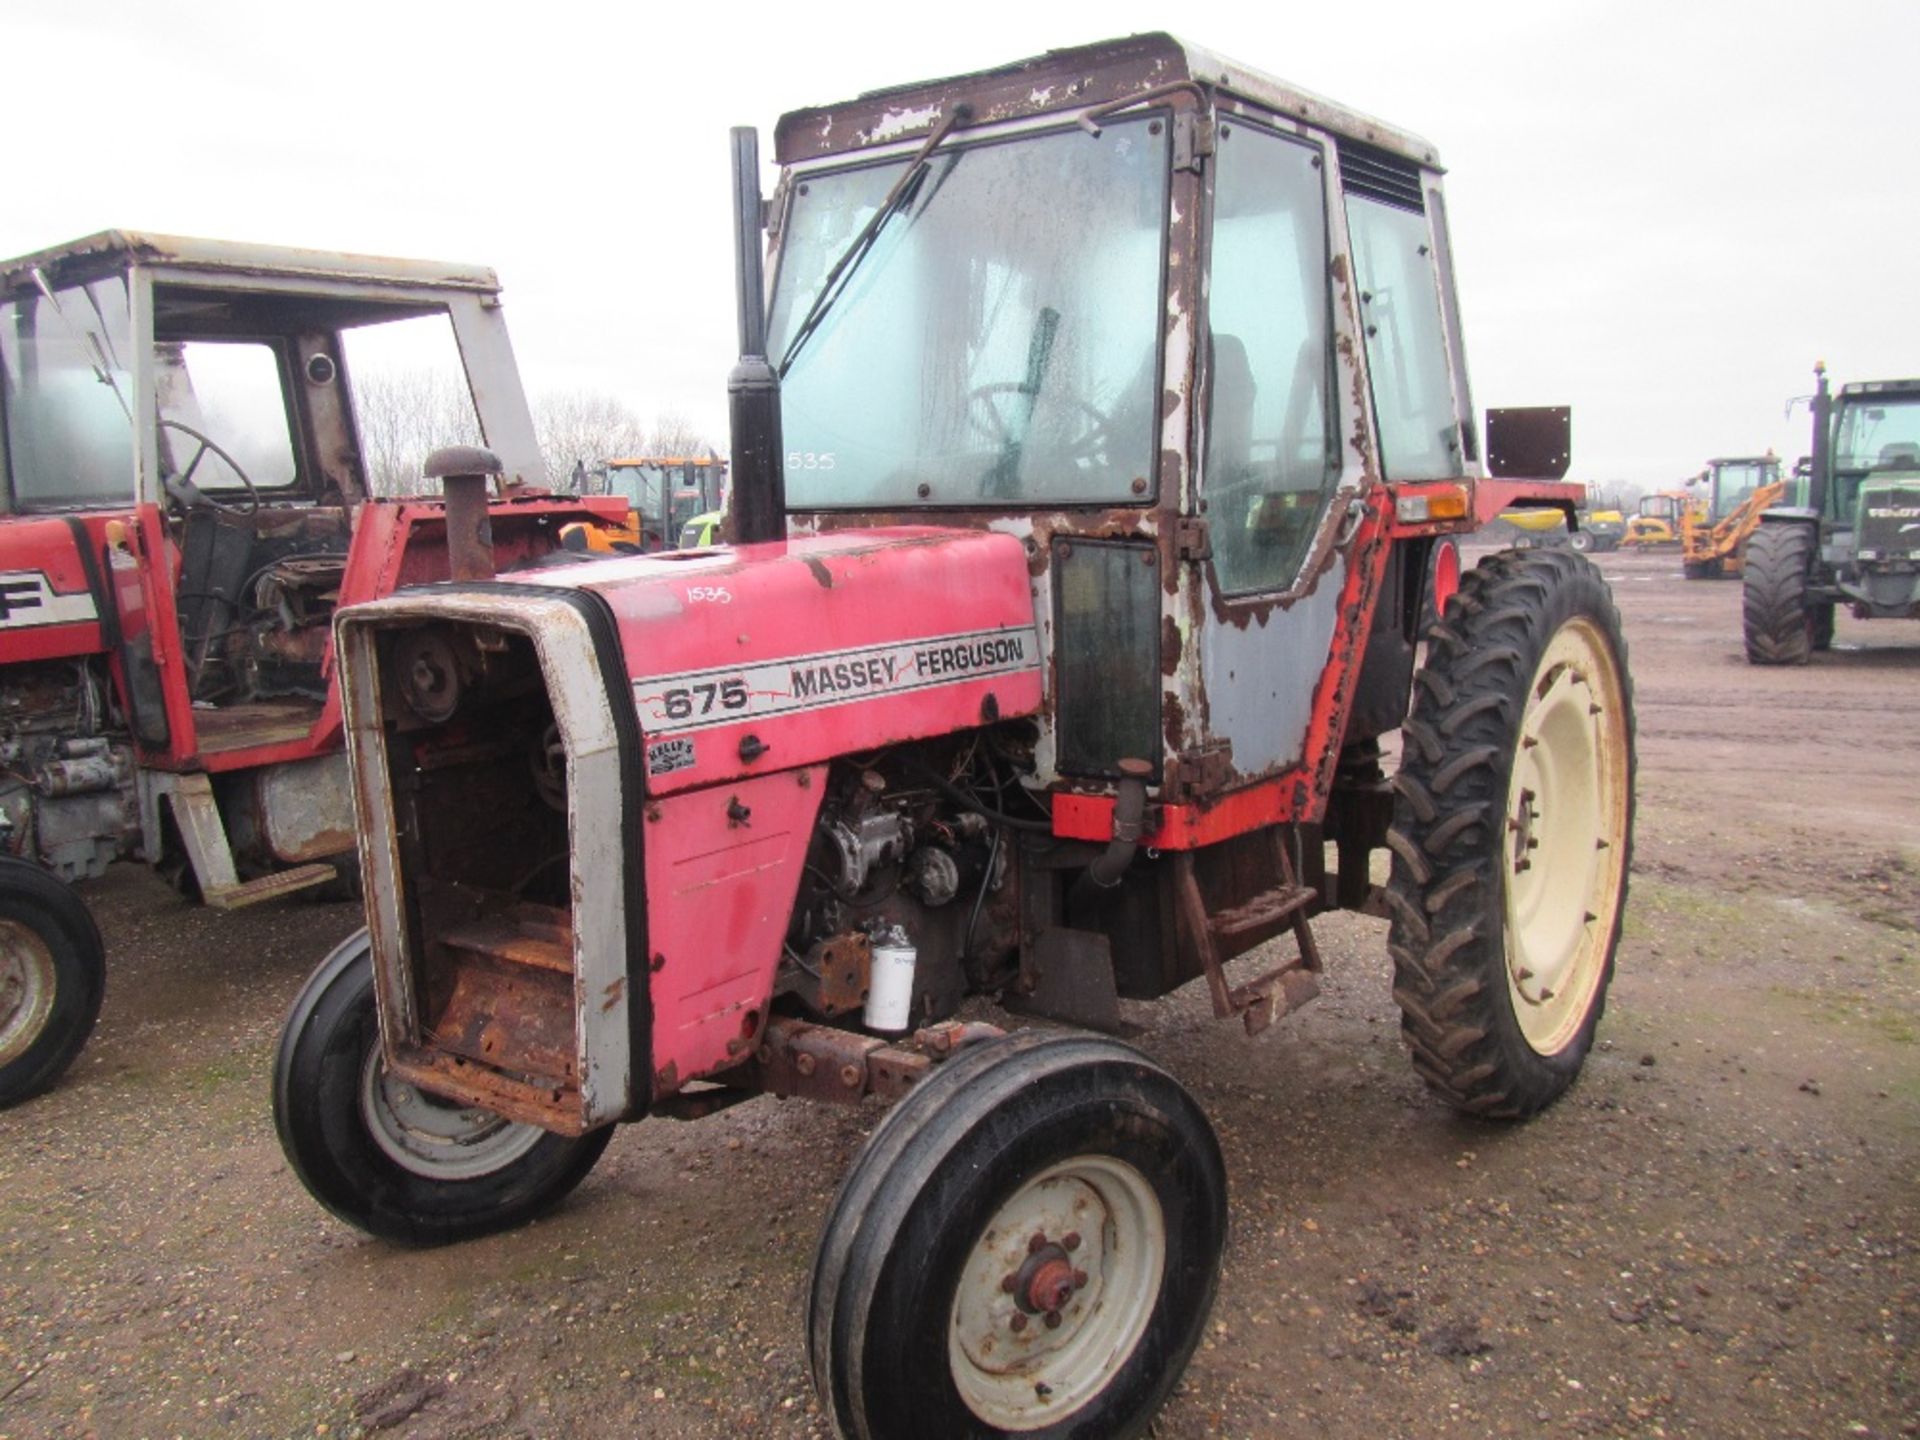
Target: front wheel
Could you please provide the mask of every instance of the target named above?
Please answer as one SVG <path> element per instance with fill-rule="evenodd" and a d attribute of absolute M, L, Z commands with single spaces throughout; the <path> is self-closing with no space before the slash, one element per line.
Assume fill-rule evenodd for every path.
<path fill-rule="evenodd" d="M 408 1244 L 445 1244 L 516 1226 L 549 1210 L 585 1178 L 611 1139 L 611 1128 L 573 1139 L 432 1096 L 387 1073 L 379 1040 L 370 945 L 364 929 L 342 943 L 312 975 L 296 1001 L 280 1041 L 273 1077 L 273 1115 L 283 1151 L 309 1192 L 333 1214 L 381 1238 Z"/>
<path fill-rule="evenodd" d="M 1820 607 L 1811 603 L 1808 593 L 1817 535 L 1810 523 L 1763 523 L 1748 540 L 1743 577 L 1743 635 L 1746 655 L 1751 664 L 1785 665 L 1806 664 L 1821 638 Z M 1825 607 L 1825 640 L 1830 645 L 1832 632 L 1832 607 Z"/>
<path fill-rule="evenodd" d="M 22 1101 L 50 1087 L 78 1055 L 95 1025 L 104 995 L 105 959 L 103 942 L 85 905 L 64 882 L 26 861 L 0 855 L 0 1109 Z"/>
<path fill-rule="evenodd" d="M 1189 1361 L 1212 1305 L 1226 1233 L 1225 1169 L 1213 1130 L 1184 1088 L 1134 1050 L 1107 1039 L 1031 1032 L 981 1046 L 953 1060 L 900 1103 L 869 1138 L 829 1212 L 808 1286 L 810 1357 L 816 1390 L 838 1433 L 873 1437 L 1136 1436 L 1144 1432 Z"/>
<path fill-rule="evenodd" d="M 1604 580 L 1587 560 L 1565 552 L 1490 556 L 1468 576 L 1445 622 L 1430 630 L 1428 654 L 1408 720 L 1391 832 L 1390 947 L 1404 1035 L 1417 1071 L 1457 1109 L 1490 1117 L 1525 1118 L 1551 1104 L 1579 1074 L 1604 1007 L 1626 899 L 1633 816 L 1634 739 L 1630 684 L 1619 618 Z"/>

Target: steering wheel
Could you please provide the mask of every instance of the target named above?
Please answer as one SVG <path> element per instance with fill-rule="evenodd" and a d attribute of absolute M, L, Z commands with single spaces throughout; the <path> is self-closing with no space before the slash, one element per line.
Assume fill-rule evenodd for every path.
<path fill-rule="evenodd" d="M 251 516 L 259 511 L 261 500 L 258 488 L 231 454 L 205 434 L 177 420 L 162 418 L 159 422 L 160 428 L 177 430 L 197 442 L 198 446 L 190 461 L 179 475 L 170 477 L 165 482 L 169 495 L 187 509 L 202 504 L 243 516 Z M 193 485 L 191 477 L 209 450 L 227 464 L 246 490 L 247 503 L 243 505 L 219 500 Z"/>
<path fill-rule="evenodd" d="M 1020 396 L 1032 402 L 1032 391 L 1022 382 L 996 382 L 978 386 L 968 394 L 967 411 L 970 425 L 995 447 L 1006 447 L 1014 438 L 1010 415 L 1002 410 L 1002 396 Z M 1065 405 L 1082 414 L 1089 423 L 1066 449 L 1062 458 L 1068 460 L 1092 459 L 1107 452 L 1113 418 L 1085 400 L 1067 399 Z"/>

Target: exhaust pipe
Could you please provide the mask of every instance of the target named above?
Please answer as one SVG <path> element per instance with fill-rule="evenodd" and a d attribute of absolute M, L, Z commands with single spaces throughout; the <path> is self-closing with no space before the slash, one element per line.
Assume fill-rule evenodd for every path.
<path fill-rule="evenodd" d="M 1816 391 L 1810 405 L 1813 428 L 1810 465 L 1811 473 L 1808 498 L 1810 507 L 1824 514 L 1826 492 L 1828 487 L 1832 428 L 1831 423 L 1832 405 L 1826 368 L 1822 360 L 1816 363 Z"/>
<path fill-rule="evenodd" d="M 490 580 L 496 575 L 488 505 L 489 479 L 504 472 L 503 464 L 494 453 L 481 447 L 451 446 L 432 451 L 425 464 L 425 477 L 442 481 L 450 578 L 456 581 Z"/>
<path fill-rule="evenodd" d="M 739 360 L 728 377 L 731 447 L 731 488 L 726 525 L 730 542 L 740 544 L 785 539 L 784 459 L 778 376 L 767 355 L 762 215 L 757 132 L 752 126 L 732 128 Z"/>

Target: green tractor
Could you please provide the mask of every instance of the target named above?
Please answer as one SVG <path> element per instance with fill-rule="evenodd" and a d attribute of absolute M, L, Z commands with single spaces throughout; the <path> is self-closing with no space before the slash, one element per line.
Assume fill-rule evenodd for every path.
<path fill-rule="evenodd" d="M 1920 618 L 1920 379 L 1851 383 L 1831 396 L 1824 365 L 1819 365 L 1813 402 L 1813 452 L 1804 505 L 1771 507 L 1748 542 L 1743 600 L 1746 657 L 1754 664 L 1801 664 L 1832 642 L 1835 607 L 1844 603 L 1860 619 Z"/>

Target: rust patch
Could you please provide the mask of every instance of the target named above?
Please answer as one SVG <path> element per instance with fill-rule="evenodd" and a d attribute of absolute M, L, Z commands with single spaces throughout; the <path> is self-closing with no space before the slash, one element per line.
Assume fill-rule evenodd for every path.
<path fill-rule="evenodd" d="M 677 1067 L 677 1062 L 669 1060 L 667 1064 L 655 1073 L 655 1097 L 666 1097 L 677 1093 L 682 1086 Z"/>
<path fill-rule="evenodd" d="M 1163 727 L 1166 745 L 1170 753 L 1178 753 L 1184 748 L 1186 733 L 1186 719 L 1185 710 L 1178 696 L 1171 692 L 1165 692 L 1162 697 Z"/>
<path fill-rule="evenodd" d="M 1176 674 L 1183 647 L 1183 638 L 1181 630 L 1172 616 L 1162 615 L 1161 668 L 1163 675 L 1170 677 Z"/>
<path fill-rule="evenodd" d="M 825 589 L 832 589 L 834 585 L 833 575 L 822 559 L 812 555 L 805 557 L 804 563 L 817 582 Z"/>

